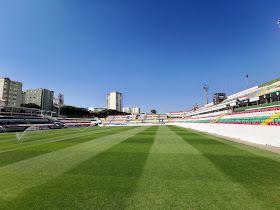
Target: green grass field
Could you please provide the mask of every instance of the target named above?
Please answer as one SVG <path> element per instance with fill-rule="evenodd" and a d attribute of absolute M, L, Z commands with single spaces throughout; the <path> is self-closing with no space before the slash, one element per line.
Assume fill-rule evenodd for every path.
<path fill-rule="evenodd" d="M 145 126 L 143 127 L 93 127 L 83 131 L 76 129 L 69 129 L 26 132 L 20 141 L 16 137 L 16 133 L 0 134 L 0 209 L 7 209 L 280 209 L 280 155 L 197 132 L 174 126 Z"/>

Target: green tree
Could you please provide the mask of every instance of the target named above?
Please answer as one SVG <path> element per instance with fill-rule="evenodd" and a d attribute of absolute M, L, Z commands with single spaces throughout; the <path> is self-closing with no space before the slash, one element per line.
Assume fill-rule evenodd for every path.
<path fill-rule="evenodd" d="M 69 117 L 90 117 L 91 115 L 91 114 L 87 109 L 78 107 L 70 106 L 65 106 L 61 107 L 60 113 L 61 115 L 65 115 Z"/>
<path fill-rule="evenodd" d="M 154 108 L 153 110 L 152 108 L 151 113 L 156 114 L 156 110 Z"/>
<path fill-rule="evenodd" d="M 29 103 L 27 104 L 21 104 L 21 107 L 30 108 L 35 108 L 40 109 L 42 108 L 38 105 L 33 103 Z"/>
<path fill-rule="evenodd" d="M 129 114 L 124 112 L 116 111 L 118 110 L 114 110 L 108 109 L 110 110 L 105 109 L 107 110 L 103 110 L 99 112 L 93 112 L 91 113 L 92 115 L 93 116 L 101 118 L 105 118 L 110 115 L 131 115 Z"/>

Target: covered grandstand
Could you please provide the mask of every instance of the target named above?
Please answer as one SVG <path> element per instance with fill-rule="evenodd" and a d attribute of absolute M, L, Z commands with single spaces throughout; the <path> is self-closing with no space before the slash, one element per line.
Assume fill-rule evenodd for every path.
<path fill-rule="evenodd" d="M 195 110 L 184 114 L 184 117 L 177 122 L 198 123 L 222 123 L 243 124 L 266 125 L 279 125 L 280 99 L 280 78 L 278 79 L 240 92 L 230 96 L 225 100 L 218 104 L 210 103 Z"/>

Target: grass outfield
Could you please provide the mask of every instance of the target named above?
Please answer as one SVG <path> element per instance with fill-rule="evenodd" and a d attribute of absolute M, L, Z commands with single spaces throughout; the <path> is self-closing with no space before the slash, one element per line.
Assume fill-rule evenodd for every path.
<path fill-rule="evenodd" d="M 280 155 L 197 132 L 174 126 L 145 126 L 143 127 L 97 127 L 89 128 L 84 131 L 72 129 L 26 132 L 20 141 L 16 137 L 15 133 L 0 134 L 0 209 L 7 209 L 168 209 L 280 209 Z"/>

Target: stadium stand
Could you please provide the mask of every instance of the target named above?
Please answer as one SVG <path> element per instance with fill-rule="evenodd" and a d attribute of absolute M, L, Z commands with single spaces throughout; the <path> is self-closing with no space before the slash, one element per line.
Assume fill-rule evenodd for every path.
<path fill-rule="evenodd" d="M 0 128 L 1 132 L 19 131 L 23 131 L 30 127 L 36 127 L 40 129 L 45 129 L 58 128 L 61 126 L 59 122 L 52 121 L 48 119 L 40 118 L 42 117 L 32 116 L 13 116 L 1 115 L 0 118 Z"/>
<path fill-rule="evenodd" d="M 170 121 L 170 120 L 166 114 L 153 114 L 155 115 L 150 114 L 146 115 L 143 114 L 139 115 L 123 115 L 119 116 L 111 115 L 106 118 L 103 122 L 103 125 L 122 125 L 141 124 L 158 124 L 169 123 Z"/>
<path fill-rule="evenodd" d="M 84 118 L 57 118 L 57 120 L 63 123 L 65 128 L 78 127 L 92 126 L 95 125 L 95 122 L 92 120 Z"/>
<path fill-rule="evenodd" d="M 167 114 L 150 114 L 111 116 L 107 117 L 103 124 L 108 125 L 118 125 L 141 124 L 180 123 L 196 123 L 239 124 L 266 125 L 280 125 L 280 78 L 242 91 L 229 96 L 226 99 L 219 103 L 214 104 L 213 102 L 200 107 L 196 107 L 194 110 L 177 112 L 171 112 Z"/>
<path fill-rule="evenodd" d="M 171 112 L 168 114 L 170 118 L 182 118 L 182 117 L 184 114 L 184 112 Z"/>
<path fill-rule="evenodd" d="M 181 117 L 183 112 L 175 113 L 170 113 L 171 122 L 199 123 L 221 123 L 242 124 L 265 125 L 279 125 L 280 107 L 280 79 L 276 79 L 276 80 L 248 89 L 232 95 L 220 103 L 216 104 L 212 102 L 193 111 L 185 112 L 183 117 L 179 118 Z"/>
<path fill-rule="evenodd" d="M 280 113 L 280 108 L 274 108 L 270 109 L 264 109 L 252 111 L 234 113 L 226 115 L 222 117 L 214 123 L 220 123 L 239 124 L 251 124 L 270 125 L 279 125 L 280 123 L 280 117 L 279 119 Z"/>
<path fill-rule="evenodd" d="M 104 125 L 130 125 L 178 123 L 202 123 L 225 124 L 243 124 L 280 126 L 280 78 L 242 91 L 229 96 L 224 100 L 219 103 L 213 102 L 200 107 L 196 107 L 194 110 L 177 112 L 171 112 L 167 114 L 149 114 L 127 115 L 110 115 L 101 123 Z M 93 119 L 79 118 L 66 118 L 68 117 L 53 118 L 49 116 L 38 115 L 38 110 L 26 109 L 21 113 L 21 108 L 16 109 L 12 114 L 13 107 L 6 107 L 5 110 L 1 110 L 0 117 L 0 132 L 13 131 L 22 131 L 30 127 L 37 127 L 41 129 L 79 127 L 92 126 L 97 124 Z"/>

